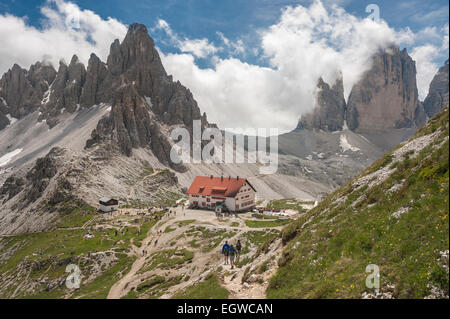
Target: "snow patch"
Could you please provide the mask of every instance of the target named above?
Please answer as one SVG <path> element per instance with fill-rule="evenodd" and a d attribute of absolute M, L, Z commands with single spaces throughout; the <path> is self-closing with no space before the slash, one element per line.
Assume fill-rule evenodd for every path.
<path fill-rule="evenodd" d="M 18 121 L 18 119 L 13 117 L 9 114 L 6 115 L 6 116 L 8 119 L 10 123 L 10 124 L 7 126 L 12 125 L 16 122 Z"/>
<path fill-rule="evenodd" d="M 343 126 L 342 131 L 348 131 L 347 121 L 344 119 L 344 123 Z"/>
<path fill-rule="evenodd" d="M 345 134 L 341 134 L 340 137 L 340 147 L 341 147 L 343 152 L 347 151 L 348 150 L 355 152 L 359 150 L 361 150 L 357 147 L 353 146 L 348 142 L 347 137 Z"/>
<path fill-rule="evenodd" d="M 146 96 L 145 95 L 145 99 L 150 108 L 154 107 L 153 106 L 152 102 L 150 97 Z"/>
<path fill-rule="evenodd" d="M 49 102 L 50 97 L 53 92 L 52 88 L 53 82 L 49 87 L 47 91 L 44 93 L 43 98 L 41 101 L 41 104 L 45 105 L 46 104 Z"/>
<path fill-rule="evenodd" d="M 13 151 L 8 153 L 1 157 L 0 158 L 0 167 L 4 166 L 9 162 L 10 162 L 12 158 L 13 158 L 17 155 L 22 152 L 23 149 L 17 149 Z"/>

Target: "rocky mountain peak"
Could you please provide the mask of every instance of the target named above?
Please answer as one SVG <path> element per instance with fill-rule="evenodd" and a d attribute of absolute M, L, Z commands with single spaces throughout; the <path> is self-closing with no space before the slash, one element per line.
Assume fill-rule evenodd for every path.
<path fill-rule="evenodd" d="M 84 90 L 92 102 L 94 91 L 101 92 L 104 87 L 111 88 L 112 109 L 110 118 L 100 122 L 87 144 L 87 148 L 106 138 L 114 140 L 124 154 L 130 155 L 133 148 L 149 146 L 161 162 L 168 163 L 170 148 L 170 143 L 167 137 L 161 135 L 160 124 L 172 125 L 180 124 L 192 130 L 193 120 L 202 120 L 202 125 L 207 126 L 206 116 L 202 116 L 199 108 L 190 91 L 179 82 L 174 82 L 171 76 L 167 75 L 153 41 L 149 35 L 145 26 L 132 23 L 124 39 L 121 43 L 117 40 L 113 42 L 107 61 L 107 67 L 92 57 L 88 68 L 86 84 Z M 101 93 L 102 98 L 108 98 L 108 93 Z M 95 100 L 99 100 L 98 93 Z"/>
<path fill-rule="evenodd" d="M 72 57 L 70 64 L 70 65 L 74 65 L 78 63 L 80 63 L 79 60 L 78 56 L 74 54 Z"/>
<path fill-rule="evenodd" d="M 152 80 L 157 80 L 167 76 L 160 59 L 153 40 L 149 35 L 145 26 L 138 24 L 132 24 L 129 29 L 122 43 L 117 40 L 113 42 L 107 61 L 108 68 L 113 76 L 123 75 L 131 82 L 135 81 L 138 90 L 141 95 L 150 96 L 154 88 L 152 86 Z"/>
<path fill-rule="evenodd" d="M 44 92 L 48 89 L 49 85 L 54 79 L 56 71 L 50 66 L 41 63 L 37 63 L 32 65 L 29 71 L 21 67 L 17 64 L 14 64 L 12 68 L 5 73 L 0 80 L 0 93 L 2 108 L 3 110 L 0 109 L 0 116 L 4 118 L 6 114 L 19 119 L 36 110 L 39 106 Z M 1 130 L 4 126 L 0 127 Z"/>
<path fill-rule="evenodd" d="M 111 100 L 111 91 L 110 89 L 112 80 L 108 70 L 105 64 L 101 61 L 99 57 L 92 53 L 88 62 L 88 66 L 86 72 L 86 79 L 82 91 L 80 98 L 80 103 L 81 107 L 88 107 L 103 102 L 107 102 Z"/>
<path fill-rule="evenodd" d="M 40 87 L 41 91 L 43 92 L 47 91 L 50 85 L 54 80 L 56 76 L 56 71 L 52 65 L 48 63 L 37 62 L 31 66 L 29 72 L 29 79 L 31 83 L 34 87 L 38 87 L 38 85 L 44 84 L 44 86 Z"/>
<path fill-rule="evenodd" d="M 206 115 L 202 115 L 192 93 L 178 81 L 174 82 L 172 76 L 167 75 L 153 40 L 149 35 L 145 26 L 141 24 L 132 24 L 122 42 L 116 40 L 112 43 L 106 65 L 94 53 L 90 56 L 87 69 L 75 54 L 68 65 L 61 60 L 57 71 L 43 63 L 37 63 L 28 71 L 16 65 L 4 75 L 0 83 L 1 95 L 5 102 L 0 99 L 0 130 L 9 124 L 8 115 L 20 118 L 38 109 L 41 114 L 39 120 L 45 119 L 50 128 L 58 124 L 63 113 L 73 113 L 82 108 L 87 108 L 97 104 L 107 103 L 112 105 L 111 117 L 100 122 L 85 146 L 89 147 L 100 141 L 108 140 L 118 144 L 121 152 L 129 156 L 133 148 L 150 147 L 162 162 L 167 162 L 170 143 L 168 139 L 161 137 L 160 126 L 183 125 L 192 131 L 193 120 L 201 120 L 203 126 L 208 125 Z"/>
<path fill-rule="evenodd" d="M 352 89 L 347 104 L 347 121 L 350 129 L 357 130 L 387 129 L 409 127 L 422 125 L 425 121 L 425 114 L 422 105 L 418 99 L 418 93 L 416 81 L 416 67 L 414 62 L 405 49 L 400 51 L 398 47 L 394 46 L 381 50 L 374 55 L 372 67 L 367 71 L 363 75 L 359 82 Z"/>
<path fill-rule="evenodd" d="M 345 110 L 346 106 L 344 94 L 342 75 L 336 79 L 335 83 L 331 86 L 324 81 L 322 77 L 319 78 L 316 88 L 316 104 L 312 112 L 302 115 L 297 127 L 297 129 L 318 129 L 326 131 L 333 131 L 342 130 L 344 124 Z"/>
<path fill-rule="evenodd" d="M 46 101 L 42 100 L 41 118 L 45 118 L 47 120 L 47 124 L 51 127 L 55 126 L 58 122 L 58 116 L 64 111 L 71 113 L 75 112 L 79 108 L 81 92 L 85 82 L 86 76 L 86 71 L 85 66 L 81 63 L 76 55 L 73 56 L 68 66 L 64 61 L 60 60 L 58 71 L 54 80 L 51 86 L 51 90 L 46 98 Z"/>
<path fill-rule="evenodd" d="M 168 76 L 163 66 L 153 40 L 149 35 L 145 26 L 138 24 L 132 24 L 129 29 L 122 43 L 116 41 L 112 44 L 110 53 L 107 61 L 108 69 L 114 77 L 120 76 L 119 86 L 123 83 L 132 83 L 136 88 L 139 95 L 148 99 L 151 103 L 152 112 L 163 122 L 170 125 L 177 124 L 183 124 L 191 128 L 193 119 L 201 119 L 201 113 L 190 91 L 178 82 L 173 81 L 172 76 Z"/>
<path fill-rule="evenodd" d="M 148 32 L 146 26 L 142 24 L 136 23 L 134 23 L 130 25 L 128 31 L 129 34 L 135 34 L 137 33 L 148 34 Z"/>

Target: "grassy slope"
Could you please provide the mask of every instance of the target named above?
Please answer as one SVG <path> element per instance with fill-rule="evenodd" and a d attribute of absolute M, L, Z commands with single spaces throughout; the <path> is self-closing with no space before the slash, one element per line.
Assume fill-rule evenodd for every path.
<path fill-rule="evenodd" d="M 2 281 L 0 285 L 0 298 L 10 298 L 12 293 L 23 281 L 27 282 L 26 291 L 20 288 L 15 297 L 36 298 L 61 298 L 68 295 L 77 298 L 105 298 L 110 288 L 116 281 L 119 273 L 126 273 L 135 259 L 126 254 L 130 249 L 132 242 L 138 246 L 155 222 L 141 219 L 133 226 L 129 226 L 127 232 L 116 234 L 113 229 L 81 229 L 82 225 L 90 221 L 97 225 L 102 225 L 102 216 L 98 214 L 81 215 L 80 211 L 92 211 L 92 209 L 76 209 L 64 215 L 54 230 L 46 232 L 19 235 L 0 239 L 0 278 L 20 278 L 6 287 Z M 93 262 L 86 263 L 79 261 L 92 253 L 103 252 L 115 255 L 115 261 L 107 266 L 102 266 L 103 273 L 88 283 L 83 282 L 79 290 L 71 291 L 63 285 L 46 292 L 45 288 L 48 282 L 54 279 L 64 279 L 68 275 L 65 271 L 68 263 L 74 263 L 78 265 L 84 278 L 89 278 Z M 33 289 L 29 289 L 31 279 L 43 280 L 42 284 L 38 284 Z M 38 270 L 32 268 L 37 261 L 45 266 Z M 88 240 L 84 237 L 89 230 L 95 237 Z M 4 255 L 8 250 L 15 248 L 11 255 Z M 137 218 L 131 217 L 126 217 L 131 221 Z"/>
<path fill-rule="evenodd" d="M 225 288 L 221 287 L 218 277 L 215 274 L 211 273 L 204 281 L 195 285 L 189 287 L 183 290 L 176 294 L 173 298 L 176 299 L 228 299 L 229 292 Z"/>
<path fill-rule="evenodd" d="M 442 264 L 448 264 L 448 254 L 443 262 L 439 252 L 449 250 L 449 208 L 448 135 L 448 107 L 429 121 L 427 125 L 418 131 L 412 139 L 438 131 L 438 137 L 418 154 L 409 151 L 396 163 L 392 162 L 392 152 L 388 153 L 357 177 L 362 177 L 389 165 L 394 171 L 384 182 L 370 188 L 366 185 L 359 189 L 354 186 L 356 179 L 329 196 L 315 208 L 284 229 L 282 236 L 286 246 L 279 262 L 280 267 L 277 273 L 271 280 L 267 292 L 268 298 L 361 298 L 363 292 L 372 292 L 365 285 L 366 276 L 365 269 L 368 264 L 376 264 L 380 267 L 381 293 L 390 290 L 394 298 L 422 298 L 428 296 L 433 285 L 448 295 L 449 286 L 448 275 Z M 404 206 L 410 209 L 398 218 L 392 215 Z"/>

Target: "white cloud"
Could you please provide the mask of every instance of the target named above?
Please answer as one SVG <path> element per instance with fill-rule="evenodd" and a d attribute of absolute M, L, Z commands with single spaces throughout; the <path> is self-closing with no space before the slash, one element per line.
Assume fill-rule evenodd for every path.
<path fill-rule="evenodd" d="M 217 52 L 218 49 L 213 45 L 206 39 L 184 39 L 180 44 L 180 50 L 183 52 L 189 52 L 193 54 L 197 57 L 200 58 L 204 58 Z"/>
<path fill-rule="evenodd" d="M 424 45 L 422 46 L 415 47 L 411 53 L 411 57 L 416 61 L 417 77 L 417 82 L 419 97 L 422 101 L 426 96 L 429 89 L 429 85 L 435 75 L 436 75 L 438 68 L 437 64 L 432 61 L 439 55 L 439 50 L 436 46 L 430 45 Z"/>
<path fill-rule="evenodd" d="M 449 44 L 449 24 L 448 24 L 441 29 L 441 30 L 444 35 L 443 38 L 442 43 L 441 50 L 446 51 L 447 51 L 448 54 Z"/>
<path fill-rule="evenodd" d="M 231 41 L 221 32 L 216 33 L 221 42 L 216 45 L 206 38 L 191 39 L 177 35 L 165 20 L 160 19 L 154 27 L 168 35 L 162 40 L 178 48 L 182 54 L 161 54 L 165 69 L 191 90 L 202 111 L 206 111 L 210 120 L 217 123 L 221 128 L 236 128 L 277 127 L 283 133 L 295 127 L 301 114 L 311 110 L 314 104 L 313 96 L 317 80 L 321 75 L 330 85 L 342 71 L 346 96 L 364 71 L 371 67 L 371 56 L 379 49 L 394 43 L 401 45 L 415 46 L 411 54 L 417 62 L 419 95 L 423 99 L 427 92 L 429 84 L 438 67 L 434 60 L 448 52 L 448 23 L 444 28 L 427 27 L 415 34 L 408 28 L 397 30 L 391 28 L 382 20 L 378 23 L 368 19 L 357 18 L 336 5 L 325 6 L 317 0 L 308 6 L 285 7 L 277 23 L 259 32 L 259 45 L 246 46 L 242 40 Z M 126 26 L 114 18 L 103 19 L 92 11 L 82 10 L 75 4 L 61 0 L 48 0 L 41 10 L 43 17 L 43 27 L 37 28 L 27 25 L 26 19 L 8 15 L 0 15 L 0 72 L 4 72 L 15 63 L 27 68 L 37 60 L 48 60 L 56 65 L 61 58 L 68 61 L 75 52 L 85 64 L 91 52 L 96 53 L 102 60 L 106 60 L 110 45 L 117 38 L 122 39 L 126 33 Z M 235 57 L 245 57 L 246 53 L 265 59 L 270 67 L 249 64 Z M 196 58 L 208 59 L 213 67 L 207 68 L 198 67 Z M 74 27 L 72 17 L 79 18 L 79 26 Z M 226 58 L 217 56 L 219 52 L 232 55 Z"/>
<path fill-rule="evenodd" d="M 412 20 L 418 23 L 435 23 L 433 22 L 438 21 L 441 19 L 448 19 L 448 12 L 449 8 L 448 5 L 446 6 L 442 6 L 441 8 L 433 10 L 429 12 L 425 13 L 423 12 L 419 12 L 415 14 L 411 17 Z"/>
<path fill-rule="evenodd" d="M 433 26 L 431 27 L 426 27 L 418 32 L 415 36 L 416 38 L 420 39 L 424 39 L 428 40 L 433 39 L 441 39 L 441 37 L 438 31 L 437 27 Z"/>
<path fill-rule="evenodd" d="M 284 82 L 279 73 L 271 69 L 245 63 L 237 59 L 232 58 L 226 59 L 218 59 L 214 69 L 202 69 L 195 65 L 194 56 L 187 54 L 162 54 L 162 59 L 168 73 L 175 74 L 177 78 L 192 91 L 202 110 L 206 112 L 210 121 L 218 123 L 221 128 L 242 128 L 275 127 L 285 128 L 287 122 L 292 122 L 291 108 L 280 108 L 280 101 L 292 98 L 291 96 L 282 96 Z"/>
<path fill-rule="evenodd" d="M 282 132 L 290 131 L 295 127 L 301 114 L 312 109 L 314 104 L 313 95 L 318 78 L 322 75 L 328 83 L 334 83 L 337 74 L 343 73 L 346 96 L 364 71 L 370 68 L 372 55 L 379 49 L 399 41 L 412 41 L 411 31 L 407 29 L 396 32 L 383 21 L 377 23 L 368 19 L 360 19 L 345 12 L 341 7 L 333 6 L 327 10 L 320 1 L 315 1 L 308 7 L 288 7 L 284 10 L 278 23 L 260 32 L 261 46 L 260 51 L 269 62 L 270 68 L 245 63 L 235 58 L 220 58 L 216 57 L 212 60 L 214 68 L 201 69 L 196 65 L 194 56 L 187 54 L 168 54 L 162 58 L 167 71 L 191 89 L 200 106 L 208 115 L 209 120 L 216 123 L 222 128 L 277 127 Z M 230 46 L 230 41 L 222 34 L 222 40 L 225 46 Z"/>
<path fill-rule="evenodd" d="M 448 41 L 449 27 L 448 24 L 442 28 L 432 27 L 427 27 L 419 31 L 415 36 L 415 46 L 410 54 L 412 58 L 416 61 L 418 94 L 419 92 L 419 99 L 424 100 L 428 92 L 430 83 L 441 65 L 439 65 L 435 62 L 438 57 L 448 57 Z"/>
<path fill-rule="evenodd" d="M 27 68 L 37 61 L 47 60 L 57 67 L 60 59 L 70 61 L 73 54 L 77 54 L 82 62 L 87 63 L 89 56 L 93 52 L 103 60 L 107 57 L 111 43 L 117 38 L 121 39 L 126 35 L 127 27 L 116 19 L 109 18 L 105 20 L 90 10 L 82 10 L 75 4 L 61 0 L 48 0 L 41 9 L 43 17 L 43 25 L 41 29 L 36 28 L 27 24 L 26 19 L 10 15 L 0 15 L 0 36 L 2 43 L 0 47 L 0 72 L 4 73 L 15 63 Z"/>
<path fill-rule="evenodd" d="M 234 42 L 228 39 L 223 33 L 218 31 L 216 33 L 224 44 L 226 48 L 230 50 L 231 52 L 229 53 L 236 55 L 241 55 L 245 53 L 245 48 L 244 43 L 241 38 Z"/>
<path fill-rule="evenodd" d="M 164 31 L 169 37 L 169 39 L 173 45 L 180 49 L 181 52 L 188 53 L 192 53 L 195 57 L 200 58 L 205 58 L 214 54 L 221 49 L 216 47 L 205 38 L 201 39 L 190 39 L 186 38 L 182 39 L 176 34 L 173 31 L 168 23 L 164 19 L 159 19 L 155 27 L 156 29 L 160 29 Z"/>

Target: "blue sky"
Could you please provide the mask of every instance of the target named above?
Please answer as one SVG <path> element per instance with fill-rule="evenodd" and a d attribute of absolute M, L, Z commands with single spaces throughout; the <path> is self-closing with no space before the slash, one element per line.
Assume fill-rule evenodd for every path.
<path fill-rule="evenodd" d="M 60 59 L 67 62 L 75 52 L 85 64 L 92 51 L 105 61 L 113 39 L 124 37 L 128 25 L 134 22 L 145 24 L 154 39 L 166 71 L 191 90 L 202 111 L 206 111 L 209 119 L 223 128 L 242 127 L 277 127 L 283 133 L 294 128 L 300 115 L 311 110 L 315 104 L 314 91 L 319 76 L 331 84 L 342 75 L 346 97 L 365 70 L 369 69 L 373 53 L 394 43 L 406 48 L 416 62 L 419 97 L 423 100 L 428 91 L 429 83 L 448 56 L 449 0 L 420 1 L 416 0 L 386 1 L 336 0 L 208 0 L 126 1 L 120 0 L 98 1 L 76 0 L 0 0 L 0 75 L 15 63 L 27 68 L 37 60 L 46 60 L 57 67 Z M 368 4 L 377 4 L 381 21 L 366 19 L 372 12 L 365 12 Z M 77 28 L 67 24 L 67 17 L 76 13 L 80 24 Z"/>
<path fill-rule="evenodd" d="M 221 32 L 232 41 L 240 38 L 245 40 L 246 45 L 254 45 L 257 40 L 257 31 L 274 24 L 280 17 L 281 10 L 286 6 L 307 5 L 312 1 L 302 0 L 186 0 L 169 0 L 165 1 L 155 0 L 135 1 L 113 0 L 103 1 L 81 0 L 73 0 L 80 8 L 92 10 L 103 18 L 113 17 L 128 25 L 134 22 L 142 23 L 150 28 L 156 24 L 159 19 L 163 19 L 169 23 L 172 29 L 180 35 L 192 38 L 208 38 L 213 44 L 220 41 L 216 31 Z M 323 1 L 327 3 L 336 3 L 343 7 L 346 11 L 358 17 L 365 17 L 369 14 L 365 12 L 367 4 L 375 3 L 380 7 L 380 17 L 395 29 L 409 27 L 414 33 L 426 27 L 441 27 L 448 22 L 449 1 L 445 0 L 422 1 L 418 0 L 406 1 L 344 0 L 342 1 Z M 40 7 L 44 5 L 47 0 L 0 0 L 0 12 L 22 17 L 26 17 L 29 24 L 41 28 L 41 18 Z M 166 52 L 175 52 L 176 48 L 164 45 L 164 35 L 154 31 L 152 35 L 161 49 Z M 242 58 L 252 63 L 265 64 L 264 60 L 259 59 L 253 55 L 248 55 Z M 441 64 L 445 61 L 445 56 L 437 58 Z M 205 61 L 199 60 L 200 65 L 204 65 Z"/>

